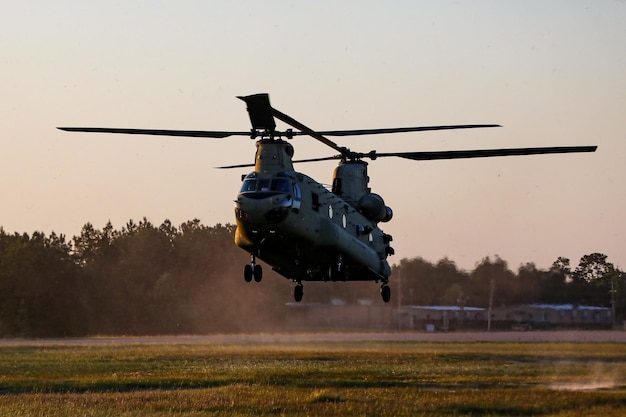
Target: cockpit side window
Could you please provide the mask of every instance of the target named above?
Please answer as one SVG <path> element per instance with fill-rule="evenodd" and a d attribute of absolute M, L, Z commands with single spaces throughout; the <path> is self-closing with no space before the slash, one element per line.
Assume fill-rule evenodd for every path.
<path fill-rule="evenodd" d="M 292 184 L 293 188 L 293 195 L 296 200 L 301 200 L 301 190 L 298 184 L 294 183 Z"/>

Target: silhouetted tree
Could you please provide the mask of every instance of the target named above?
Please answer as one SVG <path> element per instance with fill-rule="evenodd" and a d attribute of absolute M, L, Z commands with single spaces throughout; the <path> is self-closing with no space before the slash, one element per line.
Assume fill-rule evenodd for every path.
<path fill-rule="evenodd" d="M 27 233 L 8 235 L 0 228 L 0 336 L 37 336 L 41 337 L 65 335 L 70 336 L 84 334 L 85 328 L 81 319 L 87 312 L 83 289 L 78 268 L 71 257 L 70 246 L 62 235 L 51 234 L 49 238 L 40 232 L 34 232 L 31 237 Z"/>
<path fill-rule="evenodd" d="M 576 289 L 581 290 L 576 294 L 579 298 L 579 302 L 592 305 L 605 306 L 609 306 L 611 302 L 610 296 L 611 288 L 610 273 L 615 269 L 613 265 L 607 261 L 607 256 L 600 253 L 592 253 L 582 257 L 577 267 L 572 274 L 572 284 Z"/>
<path fill-rule="evenodd" d="M 542 293 L 541 302 L 550 303 L 566 303 L 571 302 L 572 298 L 571 296 L 572 290 L 570 285 L 572 281 L 571 275 L 570 260 L 564 257 L 559 257 L 552 265 L 545 276 L 542 288 Z"/>
<path fill-rule="evenodd" d="M 514 279 L 513 292 L 510 297 L 510 303 L 515 304 L 523 304 L 537 302 L 542 299 L 543 280 L 545 272 L 537 269 L 535 263 L 526 263 L 518 268 L 517 277 Z"/>
<path fill-rule="evenodd" d="M 433 264 L 419 257 L 411 259 L 402 259 L 398 265 L 394 265 L 392 277 L 395 281 L 394 286 L 402 304 L 427 305 L 456 305 L 464 301 L 469 281 L 467 273 L 459 270 L 454 262 L 446 258 L 440 260 L 437 264 Z"/>
<path fill-rule="evenodd" d="M 470 288 L 469 299 L 471 304 L 478 307 L 489 307 L 490 300 L 493 296 L 493 306 L 498 306 L 511 304 L 514 300 L 514 274 L 509 270 L 506 262 L 497 256 L 493 262 L 489 257 L 485 257 L 470 274 Z"/>

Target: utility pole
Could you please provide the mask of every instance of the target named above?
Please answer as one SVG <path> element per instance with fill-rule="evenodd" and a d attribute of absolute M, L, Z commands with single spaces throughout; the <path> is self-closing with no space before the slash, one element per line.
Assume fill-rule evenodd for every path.
<path fill-rule="evenodd" d="M 617 266 L 611 275 L 611 306 L 612 324 L 612 328 L 615 329 L 616 325 L 616 294 L 617 290 L 615 286 L 615 281 L 617 277 L 621 282 L 621 277 L 622 271 Z"/>
<path fill-rule="evenodd" d="M 397 297 L 398 301 L 397 302 L 397 306 L 398 330 L 402 330 L 402 326 L 401 319 L 402 321 L 401 312 L 401 306 L 402 284 L 402 269 L 398 267 L 398 290 Z"/>
<path fill-rule="evenodd" d="M 614 274 L 612 274 L 611 279 L 611 288 L 610 293 L 611 291 L 611 307 L 612 325 L 612 329 L 615 329 L 616 320 L 615 319 L 615 279 Z"/>
<path fill-rule="evenodd" d="M 488 308 L 487 327 L 487 331 L 490 332 L 491 328 L 491 321 L 492 311 L 493 301 L 495 289 L 495 278 L 492 276 L 490 280 L 490 287 L 489 304 Z"/>
<path fill-rule="evenodd" d="M 458 323 L 457 325 L 459 329 L 463 329 L 464 317 L 464 310 L 465 304 L 467 300 L 467 297 L 465 297 L 463 291 L 461 290 L 460 294 L 457 300 L 457 302 L 459 306 L 459 312 Z"/>

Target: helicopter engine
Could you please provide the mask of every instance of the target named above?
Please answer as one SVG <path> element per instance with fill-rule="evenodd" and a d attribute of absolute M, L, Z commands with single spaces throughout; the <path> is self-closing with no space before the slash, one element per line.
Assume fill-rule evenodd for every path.
<path fill-rule="evenodd" d="M 358 202 L 358 207 L 365 217 L 374 222 L 387 222 L 391 220 L 393 216 L 393 212 L 391 208 L 385 205 L 383 198 L 379 195 L 374 193 L 367 193 L 360 198 Z"/>
<path fill-rule="evenodd" d="M 390 221 L 393 215 L 392 209 L 385 205 L 383 198 L 379 195 L 371 192 L 368 186 L 369 178 L 367 174 L 367 163 L 359 160 L 357 161 L 342 161 L 334 171 L 333 184 L 333 193 L 343 198 L 354 206 L 369 220 L 377 223 Z"/>

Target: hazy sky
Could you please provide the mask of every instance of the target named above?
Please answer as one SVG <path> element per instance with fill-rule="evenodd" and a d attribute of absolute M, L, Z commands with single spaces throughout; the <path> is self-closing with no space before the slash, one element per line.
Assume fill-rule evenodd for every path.
<path fill-rule="evenodd" d="M 499 255 L 513 269 L 528 261 L 547 269 L 558 256 L 569 257 L 575 266 L 582 255 L 600 251 L 624 270 L 626 263 L 626 2 L 605 0 L 499 1 L 133 1 L 91 2 L 87 1 L 4 1 L 0 23 L 0 224 L 7 232 L 55 231 L 74 237 L 88 221 L 101 229 L 109 219 L 118 230 L 130 219 L 146 217 L 157 225 L 168 218 L 176 225 L 197 217 L 206 225 L 234 222 L 234 201 L 244 170 L 215 170 L 214 166 L 253 162 L 254 142 L 246 138 L 204 139 L 69 133 L 56 130 L 56 125 L 219 130 L 248 130 L 249 122 L 244 103 L 234 97 L 267 91 L 274 107 L 318 130 L 471 123 L 500 123 L 502 128 L 449 132 L 432 132 L 336 139 L 353 150 L 385 152 L 531 146 L 599 145 L 596 154 L 527 156 L 460 161 L 416 162 L 393 157 L 369 163 L 370 185 L 394 210 L 395 218 L 382 229 L 393 235 L 396 254 L 388 260 L 419 256 L 434 262 L 446 256 L 466 270 L 485 257 Z M 297 159 L 333 155 L 334 151 L 313 140 L 299 138 L 294 140 Z M 320 182 L 330 183 L 335 161 L 296 166 Z"/>

